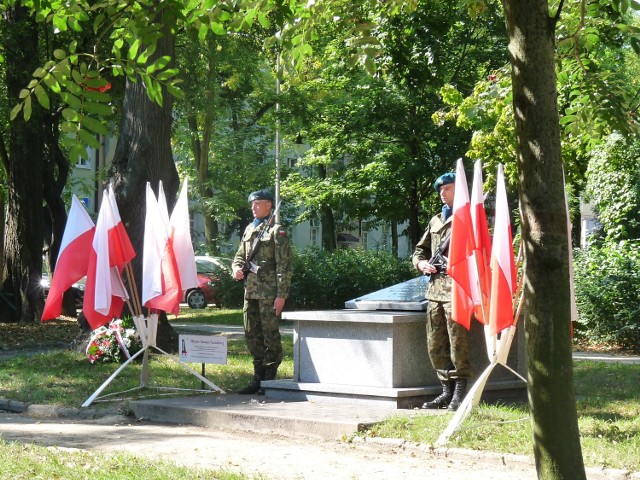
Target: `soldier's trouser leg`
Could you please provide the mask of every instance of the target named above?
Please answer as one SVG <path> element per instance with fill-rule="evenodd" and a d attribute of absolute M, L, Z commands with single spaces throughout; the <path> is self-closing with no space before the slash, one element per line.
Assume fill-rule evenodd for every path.
<path fill-rule="evenodd" d="M 472 372 L 468 353 L 467 336 L 467 330 L 461 325 L 451 320 L 451 302 L 437 302 L 433 301 L 428 303 L 427 316 L 427 332 L 428 352 L 432 365 L 436 372 L 440 381 L 449 381 L 458 378 L 471 378 Z"/>
<path fill-rule="evenodd" d="M 275 316 L 275 311 L 273 307 L 273 299 L 245 300 L 244 311 L 244 323 L 245 339 L 249 350 L 253 358 L 254 366 L 276 371 L 282 360 L 282 349 L 281 338 L 279 328 L 279 317 Z"/>
<path fill-rule="evenodd" d="M 260 314 L 263 337 L 264 352 L 263 361 L 267 374 L 267 380 L 275 379 L 276 372 L 278 367 L 282 361 L 283 354 L 281 336 L 279 328 L 279 316 L 276 316 L 274 306 L 274 299 L 260 300 Z"/>

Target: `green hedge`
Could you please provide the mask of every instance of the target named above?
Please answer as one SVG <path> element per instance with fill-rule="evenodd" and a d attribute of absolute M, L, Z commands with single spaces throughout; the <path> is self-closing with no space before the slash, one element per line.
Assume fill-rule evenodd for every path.
<path fill-rule="evenodd" d="M 418 275 L 409 259 L 398 259 L 388 252 L 380 251 L 368 251 L 360 249 L 345 249 L 332 252 L 311 249 L 294 253 L 292 265 L 293 271 L 291 290 L 285 309 L 289 311 L 298 310 L 343 309 L 346 301 L 410 279 Z M 240 308 L 243 302 L 243 282 L 236 282 L 230 276 L 221 280 L 222 302 L 225 308 Z"/>
<path fill-rule="evenodd" d="M 578 320 L 575 332 L 576 338 L 592 343 L 610 343 L 636 351 L 640 350 L 640 241 L 629 241 L 616 244 L 606 244 L 599 246 L 591 246 L 583 250 L 575 250 L 574 255 L 574 262 L 576 301 L 578 309 Z"/>
<path fill-rule="evenodd" d="M 287 304 L 287 310 L 343 309 L 346 301 L 399 283 L 415 277 L 417 273 L 409 259 L 398 259 L 388 252 L 382 251 L 369 251 L 361 249 L 343 249 L 332 252 L 309 249 L 294 256 L 291 294 Z"/>

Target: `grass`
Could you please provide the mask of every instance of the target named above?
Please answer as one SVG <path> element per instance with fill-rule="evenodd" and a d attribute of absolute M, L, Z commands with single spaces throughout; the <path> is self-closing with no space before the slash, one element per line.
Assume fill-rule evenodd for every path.
<path fill-rule="evenodd" d="M 90 364 L 83 354 L 69 351 L 58 352 L 16 357 L 0 363 L 0 397 L 31 403 L 79 407 L 120 365 L 111 363 L 100 363 Z M 227 365 L 207 364 L 205 368 L 207 378 L 225 391 L 236 391 L 250 382 L 253 372 L 251 358 L 243 339 L 230 339 L 228 343 Z M 194 376 L 185 371 L 179 364 L 162 355 L 152 355 L 150 362 L 150 385 L 157 386 L 191 389 L 201 389 L 201 382 Z M 101 395 L 107 395 L 131 389 L 140 386 L 141 362 L 134 362 L 126 367 L 109 385 Z M 279 377 L 291 377 L 293 373 L 292 348 L 292 336 L 283 336 L 284 360 L 278 372 Z M 139 390 L 137 395 L 153 396 L 154 390 Z M 200 374 L 201 364 L 186 364 Z M 123 410 L 127 410 L 126 401 L 120 403 Z M 127 399 L 136 399 L 136 394 L 127 395 Z"/>
<path fill-rule="evenodd" d="M 182 308 L 178 316 L 169 315 L 169 319 L 170 323 L 185 324 L 195 323 L 200 324 L 243 325 L 243 317 L 242 310 L 236 309 L 221 309 L 209 307 L 204 309 L 196 309 Z"/>
<path fill-rule="evenodd" d="M 181 467 L 166 461 L 152 461 L 119 453 L 99 454 L 88 452 L 71 452 L 60 449 L 10 443 L 0 440 L 0 479 L 23 480 L 76 479 L 106 480 L 121 479 L 152 480 L 181 480 L 185 478 L 196 480 L 243 480 L 250 477 L 221 470 L 216 471 Z"/>
<path fill-rule="evenodd" d="M 578 418 L 584 462 L 588 466 L 626 469 L 635 472 L 640 471 L 640 396 L 639 367 L 635 365 L 585 361 L 576 361 L 574 368 Z M 488 405 L 482 404 L 475 408 L 456 433 L 451 438 L 448 446 L 531 456 L 533 451 L 532 434 L 528 405 Z M 451 419 L 452 414 L 434 416 L 394 417 L 373 427 L 364 435 L 377 437 L 402 438 L 414 442 L 434 444 Z"/>
<path fill-rule="evenodd" d="M 640 472 L 640 385 L 637 365 L 583 361 L 576 361 L 574 371 L 578 415 L 584 461 L 587 466 L 617 468 Z M 22 356 L 0 361 L 0 397 L 35 403 L 78 406 L 118 367 L 113 364 L 90 364 L 83 355 L 66 350 L 26 357 Z M 455 447 L 532 456 L 532 434 L 527 405 L 479 405 L 463 423 L 461 429 L 451 437 L 450 446 Z M 441 415 L 396 416 L 373 427 L 362 435 L 374 437 L 402 438 L 414 442 L 433 444 L 451 420 L 452 414 Z M 252 374 L 252 364 L 244 340 L 228 341 L 228 365 L 206 365 L 207 377 L 224 390 L 233 391 L 247 384 Z M 75 337 L 75 322 L 60 320 L 55 323 L 24 327 L 29 334 L 19 334 L 14 328 L 12 341 L 25 348 L 33 347 L 37 340 L 59 345 L 62 340 Z M 150 364 L 152 384 L 183 388 L 200 388 L 200 382 L 175 363 L 157 355 Z M 174 323 L 242 324 L 242 313 L 238 310 L 188 310 L 169 320 Z M 139 385 L 140 364 L 125 369 L 103 393 L 126 390 Z M 293 371 L 291 335 L 283 337 L 284 361 L 278 373 L 280 378 L 291 378 Z M 118 403 L 125 411 L 127 401 L 136 397 L 127 393 L 127 400 Z M 4 451 L 7 447 L 0 444 L 0 463 Z M 199 372 L 199 364 L 190 367 Z M 5 333 L 5 325 L 0 325 L 0 331 Z M 171 477 L 142 477 L 138 478 L 175 478 Z"/>

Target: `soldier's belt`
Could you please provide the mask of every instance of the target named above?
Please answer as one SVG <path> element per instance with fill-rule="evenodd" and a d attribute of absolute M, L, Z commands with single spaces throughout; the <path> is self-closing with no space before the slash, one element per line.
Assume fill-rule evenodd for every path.
<path fill-rule="evenodd" d="M 259 266 L 259 270 L 263 272 L 270 272 L 275 270 L 276 266 L 276 264 L 274 263 L 268 263 L 264 264 L 260 264 Z"/>

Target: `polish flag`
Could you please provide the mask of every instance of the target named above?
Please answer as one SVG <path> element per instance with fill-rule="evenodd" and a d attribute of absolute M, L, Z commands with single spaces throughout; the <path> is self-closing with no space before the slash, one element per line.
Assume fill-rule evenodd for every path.
<path fill-rule="evenodd" d="M 117 265 L 123 267 L 134 258 L 136 254 L 120 216 L 113 188 L 110 184 L 109 191 L 109 200 L 113 217 L 114 227 L 110 227 L 109 238 L 110 260 L 111 266 Z"/>
<path fill-rule="evenodd" d="M 93 222 L 77 197 L 73 195 L 66 225 L 56 263 L 55 271 L 52 278 L 50 288 L 45 304 L 42 317 L 42 321 L 58 318 L 61 312 L 64 293 L 76 282 L 87 275 L 90 252 L 95 230 Z"/>
<path fill-rule="evenodd" d="M 168 216 L 164 192 L 160 196 L 160 200 L 165 205 L 160 205 L 154 194 L 149 182 L 146 184 L 146 208 L 143 255 L 142 302 L 144 306 L 177 315 L 179 311 L 179 304 L 182 292 L 176 259 L 173 250 L 172 244 L 169 238 L 168 223 Z M 161 183 L 158 191 L 163 192 Z"/>
<path fill-rule="evenodd" d="M 178 266 L 181 286 L 183 290 L 197 287 L 198 283 L 194 253 L 190 230 L 190 225 L 188 205 L 188 182 L 186 177 L 175 206 L 171 214 L 169 225 L 169 235 Z"/>
<path fill-rule="evenodd" d="M 515 266 L 510 219 L 502 164 L 498 166 L 496 201 L 496 208 L 491 263 L 492 276 L 491 281 L 490 316 L 489 322 L 490 326 L 490 334 L 494 335 L 513 324 L 513 295 L 517 286 L 517 276 Z"/>
<path fill-rule="evenodd" d="M 448 273 L 452 279 L 452 319 L 470 330 L 471 317 L 474 307 L 471 284 L 471 271 L 476 268 L 473 250 L 473 227 L 470 210 L 469 194 L 462 159 L 457 162 L 451 233 L 451 238 L 449 250 Z"/>
<path fill-rule="evenodd" d="M 124 303 L 129 297 L 123 284 L 121 274 L 127 264 L 135 255 L 128 236 L 120 218 L 112 191 L 104 190 L 90 255 L 84 298 L 83 311 L 90 326 L 94 329 L 106 324 L 114 318 L 120 317 Z"/>
<path fill-rule="evenodd" d="M 489 265 L 491 253 L 491 239 L 489 231 L 484 202 L 482 171 L 482 165 L 480 160 L 477 160 L 474 165 L 474 178 L 472 187 L 471 202 L 471 215 L 474 233 L 473 237 L 475 242 L 474 247 L 476 259 L 477 269 L 471 269 L 472 295 L 475 306 L 475 317 L 484 324 L 488 323 L 488 310 L 489 306 L 491 278 Z"/>

